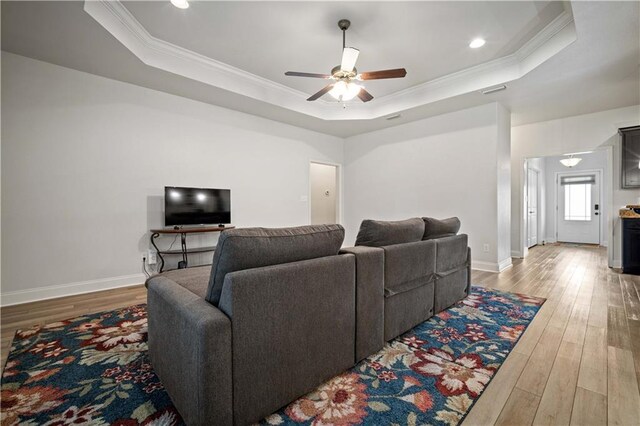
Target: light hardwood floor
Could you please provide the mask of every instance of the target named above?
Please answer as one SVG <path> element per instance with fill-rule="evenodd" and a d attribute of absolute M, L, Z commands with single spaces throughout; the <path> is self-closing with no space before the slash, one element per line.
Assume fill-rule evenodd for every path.
<path fill-rule="evenodd" d="M 473 271 L 472 282 L 477 285 L 548 298 L 547 301 L 465 420 L 463 425 L 526 425 L 530 424 L 569 425 L 640 425 L 640 277 L 620 274 L 606 267 L 606 250 L 597 247 L 554 244 L 533 248 L 525 260 L 514 259 L 514 266 L 501 274 Z M 146 291 L 143 286 L 133 287 L 3 308 L 1 314 L 2 366 L 16 329 L 55 321 L 79 315 L 146 302 Z"/>

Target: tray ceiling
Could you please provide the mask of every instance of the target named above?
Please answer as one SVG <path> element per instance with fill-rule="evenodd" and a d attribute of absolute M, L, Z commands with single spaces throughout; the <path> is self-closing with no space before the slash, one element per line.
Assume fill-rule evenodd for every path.
<path fill-rule="evenodd" d="M 196 3 L 204 12 L 171 8 L 161 2 L 123 4 L 118 1 L 97 0 L 84 2 L 84 10 L 143 62 L 150 66 L 274 105 L 325 120 L 374 119 L 518 79 L 549 59 L 577 39 L 570 8 L 557 8 L 555 4 L 526 2 L 486 4 L 478 9 L 475 3 L 457 3 L 453 10 L 446 2 L 369 3 L 255 2 L 222 2 Z M 369 62 L 359 63 L 361 70 L 404 66 L 415 80 L 367 82 L 365 87 L 377 97 L 365 105 L 350 101 L 348 110 L 336 101 L 306 102 L 307 95 L 316 91 L 301 90 L 292 86 L 312 84 L 284 78 L 278 74 L 301 65 L 303 71 L 321 71 L 314 68 L 325 62 L 334 50 L 324 39 L 336 39 L 330 23 L 349 12 L 346 8 L 351 8 L 351 16 L 361 9 L 372 16 L 355 17 L 357 21 L 372 23 L 371 27 L 361 26 L 359 39 L 349 39 L 349 44 L 356 45 L 365 53 L 370 49 Z M 488 38 L 489 46 L 478 54 L 467 46 L 468 40 L 477 36 Z M 378 95 L 384 84 L 391 85 L 386 95 Z M 313 56 L 319 59 L 316 65 L 303 65 Z M 256 71 L 261 75 L 228 63 L 230 61 Z M 388 61 L 403 61 L 403 65 L 382 65 Z M 430 72 L 436 62 L 443 63 L 438 71 Z M 295 48 L 290 47 L 298 38 L 304 43 Z M 325 18 L 318 21 L 314 14 L 324 12 Z M 156 37 L 140 19 L 155 29 Z M 451 37 L 452 28 L 457 28 L 458 36 Z M 216 26 L 207 21 L 215 19 L 220 22 Z M 322 51 L 319 57 L 312 54 L 314 50 Z M 430 17 L 443 14 L 433 22 Z M 307 28 L 298 27 L 301 21 Z M 206 41 L 216 39 L 216 43 Z"/>
<path fill-rule="evenodd" d="M 469 36 L 460 29 L 427 37 L 430 26 L 424 25 L 414 31 L 403 28 L 401 20 L 381 28 L 390 37 L 403 36 L 387 46 L 381 67 L 406 66 L 411 79 L 419 75 L 417 68 L 430 75 L 423 80 L 386 81 L 377 86 L 366 85 L 377 98 L 367 104 L 349 103 L 345 110 L 336 101 L 305 102 L 309 92 L 301 83 L 317 88 L 312 80 L 286 79 L 279 73 L 287 70 L 318 71 L 314 67 L 339 61 L 340 35 L 336 25 L 337 18 L 350 17 L 354 23 L 348 34 L 348 43 L 362 49 L 362 60 L 378 51 L 372 40 L 379 36 L 370 27 L 375 22 L 385 22 L 377 10 L 399 17 L 399 11 L 389 11 L 389 5 L 406 10 L 405 14 L 428 7 L 445 11 L 454 5 L 460 15 L 474 15 L 467 9 L 471 2 L 287 2 L 290 8 L 311 7 L 321 16 L 296 14 L 298 21 L 287 24 L 284 19 L 266 14 L 260 18 L 265 21 L 274 20 L 279 39 L 284 43 L 289 38 L 305 38 L 303 53 L 292 50 L 282 64 L 266 61 L 268 54 L 255 56 L 256 50 L 244 37 L 255 38 L 251 27 L 262 26 L 258 33 L 271 28 L 271 24 L 251 22 L 241 7 L 244 2 L 213 2 L 220 5 L 218 23 L 228 20 L 243 24 L 239 37 L 219 36 L 227 47 L 219 52 L 219 58 L 191 43 L 185 47 L 160 39 L 169 35 L 157 32 L 142 15 L 136 17 L 138 4 L 95 1 L 2 1 L 2 50 L 66 67 L 342 137 L 364 133 L 490 102 L 500 102 L 512 111 L 512 123 L 516 125 L 640 104 L 640 2 L 576 2 L 572 3 L 490 2 L 487 6 L 497 18 L 486 17 L 487 22 L 509 21 L 499 7 L 529 10 L 532 5 L 538 11 L 529 28 L 521 27 L 509 41 L 490 55 L 494 35 L 487 35 L 487 46 L 474 51 L 467 47 Z M 433 58 L 414 55 L 414 51 L 425 52 L 439 42 L 454 43 L 457 31 L 461 34 L 462 55 L 485 55 L 482 63 L 459 61 L 451 50 Z M 198 12 L 201 2 L 193 2 L 187 11 L 177 10 L 166 0 L 147 5 L 175 17 L 169 23 L 191 18 L 183 12 Z M 480 89 L 506 83 L 507 90 L 486 95 L 480 94 Z M 270 41 L 274 36 L 260 45 L 266 49 L 276 49 Z M 398 51 L 398 64 L 387 59 Z M 225 14 L 237 7 L 238 18 Z M 265 64 L 250 68 L 259 57 Z M 388 121 L 384 118 L 400 113 L 400 118 Z M 396 88 L 385 83 L 408 85 Z M 554 18 L 560 4 L 564 10 Z M 86 9 L 88 5 L 95 7 L 89 14 Z M 389 25 L 402 28 L 394 32 Z M 274 75 L 270 80 L 267 65 Z"/>
<path fill-rule="evenodd" d="M 323 86 L 322 81 L 283 76 L 286 70 L 327 73 L 339 63 L 342 52 L 342 36 L 337 24 L 338 19 L 349 18 L 353 24 L 347 32 L 347 45 L 358 48 L 361 53 L 356 67 L 361 71 L 405 67 L 409 74 L 403 79 L 367 82 L 367 87 L 377 98 L 512 54 L 564 12 L 563 3 L 559 2 L 338 2 L 330 4 L 315 2 L 192 2 L 187 10 L 177 9 L 168 2 L 126 1 L 122 4 L 151 36 L 303 92 L 313 94 Z M 477 37 L 483 37 L 487 42 L 481 49 L 469 49 L 469 41 Z"/>

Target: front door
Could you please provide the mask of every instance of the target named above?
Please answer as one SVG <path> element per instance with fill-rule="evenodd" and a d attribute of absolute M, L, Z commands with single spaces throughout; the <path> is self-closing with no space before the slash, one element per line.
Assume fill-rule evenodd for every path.
<path fill-rule="evenodd" d="M 600 172 L 584 172 L 562 173 L 558 175 L 557 184 L 557 192 L 558 196 L 557 205 L 557 241 L 566 242 L 592 244 L 600 244 Z"/>
<path fill-rule="evenodd" d="M 530 248 L 538 244 L 538 218 L 537 220 L 538 212 L 538 172 L 532 169 L 528 169 L 527 207 L 527 236 L 527 247 Z"/>

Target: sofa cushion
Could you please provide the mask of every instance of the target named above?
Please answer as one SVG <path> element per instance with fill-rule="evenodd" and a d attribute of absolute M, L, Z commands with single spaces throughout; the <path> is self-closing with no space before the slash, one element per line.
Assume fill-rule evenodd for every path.
<path fill-rule="evenodd" d="M 379 247 L 411 242 L 420 241 L 423 237 L 425 223 L 420 217 L 399 221 L 389 221 L 363 220 L 360 227 L 356 240 L 355 246 L 362 246 Z"/>
<path fill-rule="evenodd" d="M 466 266 L 444 276 L 438 276 L 435 281 L 434 292 L 434 313 L 438 313 L 468 296 L 469 287 L 468 286 L 468 269 Z"/>
<path fill-rule="evenodd" d="M 434 313 L 434 282 L 432 281 L 425 285 L 414 289 L 391 297 L 385 298 L 384 313 L 384 340 L 388 341 L 407 331 L 430 318 Z"/>
<path fill-rule="evenodd" d="M 206 297 L 207 301 L 217 306 L 221 296 L 225 275 L 231 272 L 253 268 L 275 265 L 329 256 L 338 254 L 344 239 L 344 228 L 339 225 L 313 225 L 290 228 L 250 228 L 226 230 L 221 233 L 213 259 L 211 272 Z"/>
<path fill-rule="evenodd" d="M 460 220 L 456 217 L 447 218 L 442 220 L 428 217 L 422 217 L 425 226 L 424 231 L 423 240 L 433 239 L 456 235 L 459 230 L 461 225 Z"/>
<path fill-rule="evenodd" d="M 440 274 L 466 267 L 468 262 L 468 236 L 464 234 L 441 238 L 434 240 L 436 244 L 436 273 Z"/>
<path fill-rule="evenodd" d="M 208 266 L 203 266 L 183 269 L 171 270 L 152 277 L 147 281 L 150 281 L 159 276 L 167 278 L 202 298 L 205 298 L 207 291 L 210 276 L 211 266 L 207 265 Z"/>
<path fill-rule="evenodd" d="M 436 243 L 433 241 L 419 241 L 410 243 L 387 246 L 383 247 L 384 251 L 384 275 L 385 297 L 389 297 L 397 294 L 402 293 L 427 284 L 433 280 L 435 276 L 436 250 Z"/>

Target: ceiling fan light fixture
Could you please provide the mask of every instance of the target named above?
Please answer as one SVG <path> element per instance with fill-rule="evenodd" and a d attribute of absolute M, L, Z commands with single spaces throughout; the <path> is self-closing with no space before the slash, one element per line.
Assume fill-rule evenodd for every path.
<path fill-rule="evenodd" d="M 333 85 L 335 86 L 328 92 L 331 96 L 340 101 L 347 101 L 352 99 L 357 96 L 362 88 L 363 87 L 354 83 L 348 83 L 344 81 L 339 81 Z"/>
<path fill-rule="evenodd" d="M 566 167 L 571 168 L 575 166 L 581 162 L 582 158 L 577 157 L 573 157 L 573 155 L 570 155 L 569 158 L 562 159 L 561 158 L 560 163 Z"/>
<path fill-rule="evenodd" d="M 170 0 L 172 4 L 176 7 L 180 9 L 185 9 L 189 8 L 189 5 L 188 0 Z"/>

